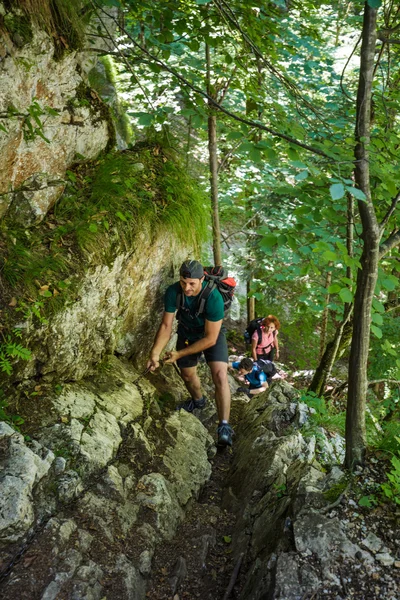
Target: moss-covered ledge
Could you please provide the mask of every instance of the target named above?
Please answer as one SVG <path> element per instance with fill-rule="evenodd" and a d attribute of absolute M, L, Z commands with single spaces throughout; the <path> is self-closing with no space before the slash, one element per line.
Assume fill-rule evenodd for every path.
<path fill-rule="evenodd" d="M 161 305 L 160 291 L 175 277 L 174 267 L 187 256 L 197 251 L 206 231 L 207 204 L 202 192 L 188 176 L 173 151 L 156 142 L 142 144 L 129 151 L 111 153 L 98 160 L 87 163 L 78 163 L 68 172 L 69 182 L 65 192 L 43 222 L 29 229 L 20 226 L 5 218 L 0 224 L 3 236 L 0 249 L 3 265 L 1 284 L 4 331 L 12 337 L 15 331 L 22 335 L 21 344 L 32 351 L 31 360 L 23 361 L 9 357 L 18 380 L 46 375 L 54 380 L 79 379 L 86 375 L 103 356 L 115 352 L 140 360 L 148 350 L 159 320 Z"/>

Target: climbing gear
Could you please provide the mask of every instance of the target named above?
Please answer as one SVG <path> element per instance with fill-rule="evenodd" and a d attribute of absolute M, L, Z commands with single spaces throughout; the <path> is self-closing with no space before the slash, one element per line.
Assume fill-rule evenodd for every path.
<path fill-rule="evenodd" d="M 194 399 L 190 397 L 186 401 L 182 403 L 177 406 L 177 410 L 181 410 L 182 409 L 188 412 L 192 413 L 196 409 L 203 409 L 205 406 L 207 401 L 206 397 L 203 396 L 202 398 L 198 400 L 194 400 Z"/>
<path fill-rule="evenodd" d="M 218 440 L 217 444 L 219 447 L 232 446 L 232 436 L 234 433 L 231 426 L 227 423 L 223 423 L 218 426 L 217 432 L 218 436 Z"/>
<path fill-rule="evenodd" d="M 213 291 L 217 288 L 221 295 L 224 303 L 224 315 L 226 315 L 232 303 L 236 282 L 234 278 L 227 276 L 227 271 L 221 266 L 209 266 L 204 268 L 204 277 L 207 285 L 203 287 L 197 298 L 197 305 L 194 315 L 185 305 L 185 296 L 181 288 L 178 291 L 176 300 L 177 318 L 179 320 L 181 312 L 185 312 L 193 319 L 203 314 L 205 309 L 207 300 Z M 203 327 L 195 329 L 203 330 Z"/>

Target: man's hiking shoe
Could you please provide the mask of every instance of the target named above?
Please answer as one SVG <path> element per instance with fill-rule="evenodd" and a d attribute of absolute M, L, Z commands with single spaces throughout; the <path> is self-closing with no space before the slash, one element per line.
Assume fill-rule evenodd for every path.
<path fill-rule="evenodd" d="M 205 407 L 207 399 L 204 395 L 202 398 L 198 400 L 194 400 L 193 398 L 190 398 L 177 406 L 177 410 L 181 410 L 182 409 L 186 411 L 191 413 L 196 409 L 202 409 Z"/>
<path fill-rule="evenodd" d="M 220 424 L 217 430 L 218 437 L 218 441 L 217 445 L 220 447 L 232 446 L 232 439 L 233 431 L 230 425 L 228 424 Z"/>

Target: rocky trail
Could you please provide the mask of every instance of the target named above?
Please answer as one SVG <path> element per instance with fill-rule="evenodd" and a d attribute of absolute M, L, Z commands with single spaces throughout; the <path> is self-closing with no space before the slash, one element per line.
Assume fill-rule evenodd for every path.
<path fill-rule="evenodd" d="M 35 416 L 35 423 L 43 422 L 35 439 L 29 442 L 5 426 L 1 431 L 2 464 L 6 474 L 1 491 L 4 507 L 0 523 L 10 542 L 1 549 L 0 571 L 6 569 L 12 555 L 33 535 L 21 557 L 0 584 L 0 598 L 28 600 L 235 600 L 397 600 L 400 581 L 399 513 L 388 503 L 365 508 L 359 505 L 360 493 L 375 492 L 387 468 L 383 457 L 370 455 L 364 469 L 359 469 L 350 480 L 340 467 L 343 443 L 330 433 L 308 431 L 309 408 L 300 402 L 297 391 L 286 381 L 275 381 L 267 392 L 249 401 L 244 395 L 233 393 L 232 422 L 236 433 L 233 449 L 215 450 L 216 417 L 207 367 L 202 368 L 202 379 L 209 403 L 193 415 L 174 409 L 186 392 L 173 369 L 142 379 L 139 392 L 135 384 L 138 374 L 128 365 L 114 358 L 113 368 L 81 383 L 68 385 L 59 395 L 43 390 L 42 413 Z M 238 385 L 231 379 L 232 392 Z M 324 467 L 317 461 L 324 456 Z"/>

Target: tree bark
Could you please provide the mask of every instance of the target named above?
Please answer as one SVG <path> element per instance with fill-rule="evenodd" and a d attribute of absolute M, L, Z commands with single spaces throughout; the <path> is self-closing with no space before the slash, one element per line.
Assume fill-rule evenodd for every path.
<path fill-rule="evenodd" d="M 246 289 L 247 295 L 247 321 L 248 325 L 254 318 L 255 320 L 255 300 L 254 295 L 250 297 L 251 287 L 251 279 L 248 279 L 246 285 L 247 291 Z"/>
<path fill-rule="evenodd" d="M 354 306 L 353 332 L 349 363 L 349 383 L 346 419 L 346 451 L 345 464 L 347 468 L 352 469 L 358 464 L 363 464 L 365 459 L 366 439 L 365 416 L 367 385 L 367 366 L 369 346 L 372 303 L 378 272 L 380 232 L 371 195 L 369 163 L 369 152 L 372 85 L 376 39 L 376 25 L 377 11 L 366 3 L 364 9 L 360 69 L 357 98 L 355 137 L 356 141 L 355 152 L 356 163 L 354 176 L 357 187 L 365 193 L 366 201 L 357 201 L 363 229 L 362 233 L 363 247 L 357 278 L 357 283 Z"/>
<path fill-rule="evenodd" d="M 219 216 L 218 191 L 218 168 L 217 145 L 217 119 L 212 106 L 209 100 L 208 133 L 209 167 L 210 171 L 210 188 L 213 238 L 213 247 L 214 265 L 222 265 L 221 242 L 221 236 Z M 208 44 L 206 44 L 207 88 L 207 92 L 209 96 L 213 96 L 211 88 L 211 67 L 210 50 Z"/>
<path fill-rule="evenodd" d="M 336 359 L 342 355 L 346 349 L 350 346 L 352 333 L 352 321 L 346 321 L 341 322 L 343 323 L 336 329 L 334 339 L 328 343 L 308 389 L 308 391 L 314 392 L 319 397 L 323 396 L 324 394 L 326 383 Z"/>
<path fill-rule="evenodd" d="M 330 295 L 328 291 L 325 300 L 325 304 L 321 320 L 320 350 L 319 351 L 319 360 L 320 362 L 324 353 L 326 343 L 328 326 L 329 310 L 328 306 L 330 301 Z M 331 284 L 332 276 L 332 271 L 328 270 L 326 275 L 325 288 L 328 290 Z M 328 269 L 332 266 L 333 262 L 328 264 Z"/>

